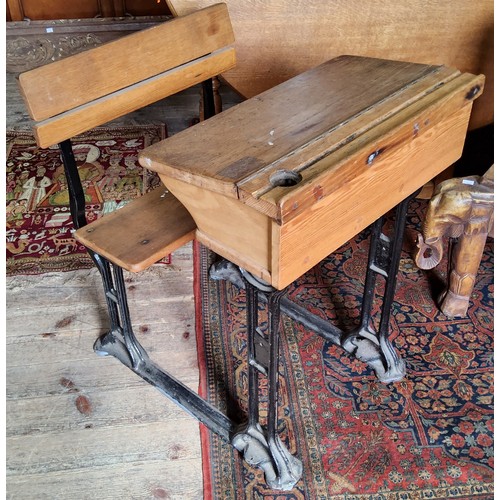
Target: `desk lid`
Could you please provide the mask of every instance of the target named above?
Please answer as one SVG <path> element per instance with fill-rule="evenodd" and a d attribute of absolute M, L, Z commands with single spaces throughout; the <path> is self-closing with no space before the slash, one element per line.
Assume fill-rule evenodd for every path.
<path fill-rule="evenodd" d="M 411 140 L 481 94 L 485 78 L 462 73 L 451 68 L 352 56 L 342 56 L 327 62 L 178 134 L 145 149 L 140 155 L 140 162 L 144 167 L 198 186 L 236 198 L 282 223 L 292 218 L 343 183 L 351 180 L 366 168 L 371 168 L 403 142 Z"/>

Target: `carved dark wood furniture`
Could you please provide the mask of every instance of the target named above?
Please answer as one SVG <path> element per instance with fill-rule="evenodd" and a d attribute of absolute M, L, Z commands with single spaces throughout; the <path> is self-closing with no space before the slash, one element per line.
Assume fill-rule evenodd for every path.
<path fill-rule="evenodd" d="M 111 323 L 110 331 L 95 343 L 96 352 L 111 354 L 241 451 L 248 462 L 263 469 L 271 488 L 290 490 L 301 477 L 302 463 L 286 449 L 277 432 L 279 317 L 282 311 L 369 364 L 384 383 L 401 379 L 405 373 L 404 363 L 389 340 L 388 324 L 397 276 L 407 204 L 413 193 L 460 156 L 473 102 L 482 93 L 484 78 L 444 67 L 351 56 L 338 57 L 151 147 L 140 153 L 141 165 L 158 172 L 169 192 L 162 190 L 130 203 L 118 212 L 86 226 L 77 174 L 67 138 L 163 94 L 206 80 L 232 66 L 234 59 L 230 26 L 225 6 L 220 4 L 161 27 L 161 43 L 153 50 L 152 30 L 128 37 L 133 56 L 117 57 L 118 42 L 81 55 L 80 60 L 54 63 L 54 70 L 41 68 L 21 78 L 22 88 L 33 117 L 42 121 L 35 129 L 41 147 L 61 142 L 72 198 L 76 237 L 88 247 L 103 276 Z M 193 236 L 226 259 L 211 270 L 214 278 L 232 280 L 246 287 L 247 301 L 249 405 L 247 422 L 233 421 L 152 362 L 134 334 L 129 317 L 122 267 L 137 272 Z M 355 331 L 345 332 L 305 311 L 285 297 L 287 285 L 372 222 L 372 240 L 367 269 L 361 324 Z M 258 376 L 266 377 L 269 391 L 267 428 L 259 426 Z M 376 276 L 386 279 L 381 319 L 374 325 L 371 317 Z M 93 85 L 76 87 L 76 67 L 97 64 Z M 158 65 L 161 44 L 172 38 L 171 51 L 179 42 L 180 57 Z M 381 232 L 384 213 L 397 205 L 395 232 L 389 236 Z M 268 303 L 267 329 L 258 324 L 257 310 L 260 299 Z M 206 87 L 205 115 L 214 114 L 210 80 Z M 200 52 L 193 53 L 185 47 L 198 46 L 200 33 L 205 38 Z M 54 104 L 46 95 L 64 96 L 63 103 Z M 101 74 L 114 75 L 118 71 L 120 79 L 101 80 Z M 67 69 L 58 81 L 56 68 Z M 44 83 L 48 77 L 55 79 L 54 85 Z"/>
<path fill-rule="evenodd" d="M 75 0 L 71 2 L 64 0 L 6 0 L 7 12 L 7 21 L 20 21 L 27 18 L 32 21 L 41 20 L 108 18 L 142 16 L 162 16 L 170 13 L 167 5 L 163 2 L 136 0 L 123 0 L 119 2 L 112 0 Z"/>
<path fill-rule="evenodd" d="M 7 73 L 20 73 L 72 55 L 166 21 L 172 16 L 165 2 L 134 0 L 74 0 L 70 2 L 66 0 L 6 0 L 7 18 L 5 38 L 5 59 Z"/>

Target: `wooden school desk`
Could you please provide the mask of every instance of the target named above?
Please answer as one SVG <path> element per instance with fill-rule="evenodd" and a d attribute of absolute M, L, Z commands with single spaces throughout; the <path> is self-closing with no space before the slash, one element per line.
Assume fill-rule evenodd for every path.
<path fill-rule="evenodd" d="M 389 341 L 388 326 L 401 248 L 407 203 L 418 189 L 460 158 L 473 102 L 482 92 L 485 78 L 444 67 L 351 56 L 337 57 L 174 136 L 149 147 L 140 153 L 140 164 L 159 173 L 167 189 L 183 204 L 195 222 L 195 238 L 224 258 L 212 274 L 244 284 L 247 294 L 249 397 L 248 421 L 242 426 L 223 415 L 189 389 L 178 384 L 149 360 L 139 347 L 134 348 L 140 362 L 130 367 L 239 449 L 247 461 L 263 469 L 270 487 L 290 490 L 301 476 L 301 461 L 290 454 L 276 434 L 280 311 L 286 313 L 369 364 L 384 383 L 402 379 L 405 373 L 404 363 Z M 284 297 L 288 285 L 364 228 L 373 224 L 360 326 L 353 332 L 343 332 L 301 309 Z M 259 372 L 268 378 L 269 402 L 267 429 L 259 426 L 257 389 Z M 374 325 L 371 316 L 376 275 L 385 277 L 385 293 L 379 325 Z M 257 324 L 257 301 L 267 300 L 269 315 L 267 332 L 262 333 Z M 394 235 L 388 236 L 382 230 L 382 216 L 397 205 Z M 101 244 L 95 247 L 104 252 L 106 232 Z M 79 231 L 83 243 L 85 227 Z M 110 351 L 103 342 L 99 349 Z"/>

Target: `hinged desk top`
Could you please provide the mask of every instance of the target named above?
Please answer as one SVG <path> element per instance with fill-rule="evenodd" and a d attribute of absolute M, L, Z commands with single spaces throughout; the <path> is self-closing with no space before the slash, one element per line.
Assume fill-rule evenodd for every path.
<path fill-rule="evenodd" d="M 297 203 L 313 203 L 318 194 L 309 192 L 311 183 L 329 176 L 328 191 L 346 180 L 340 164 L 353 154 L 353 141 L 358 149 L 364 144 L 384 135 L 387 131 L 386 125 L 389 119 L 394 129 L 411 120 L 410 127 L 398 137 L 398 143 L 421 133 L 450 112 L 464 106 L 480 94 L 483 79 L 444 67 L 357 57 L 344 56 L 325 63 L 167 140 L 152 146 L 141 156 L 144 165 L 153 170 L 229 196 L 235 197 L 278 220 L 283 221 L 298 214 Z M 350 165 L 347 175 L 351 178 L 360 170 L 370 168 L 398 144 L 380 143 L 354 166 Z M 418 114 L 429 109 L 423 121 L 418 121 Z M 335 161 L 323 161 L 328 155 L 335 155 Z M 326 195 L 324 181 L 322 195 Z M 291 184 L 283 188 L 279 184 Z"/>
<path fill-rule="evenodd" d="M 147 149 L 140 154 L 140 164 L 159 173 L 163 181 L 186 206 L 197 222 L 199 230 L 206 236 L 201 219 L 208 217 L 207 206 L 190 207 L 193 196 L 204 200 L 212 193 L 211 203 L 233 212 L 245 211 L 245 218 L 260 220 L 254 225 L 267 226 L 267 218 L 279 227 L 253 237 L 270 239 L 271 249 L 257 259 L 272 274 L 273 253 L 281 253 L 279 270 L 283 261 L 284 235 L 295 229 L 297 240 L 311 236 L 310 231 L 322 232 L 328 216 L 343 222 L 332 242 L 319 252 L 325 256 L 458 159 L 461 154 L 472 103 L 482 92 L 485 77 L 467 74 L 442 66 L 434 66 L 351 56 L 343 56 L 327 62 Z M 210 237 L 219 240 L 219 228 Z M 240 249 L 232 248 L 231 253 L 240 254 Z"/>

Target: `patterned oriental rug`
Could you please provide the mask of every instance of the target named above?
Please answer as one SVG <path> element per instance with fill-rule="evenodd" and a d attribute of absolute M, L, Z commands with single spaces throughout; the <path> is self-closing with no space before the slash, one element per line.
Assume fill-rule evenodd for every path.
<path fill-rule="evenodd" d="M 7 131 L 7 178 L 6 185 L 7 253 L 6 272 L 8 276 L 90 268 L 93 264 L 84 246 L 77 243 L 72 236 L 73 226 L 70 215 L 68 194 L 61 157 L 57 146 L 39 150 L 31 133 L 20 131 Z M 138 151 L 166 137 L 165 125 L 135 125 L 126 127 L 97 128 L 73 139 L 75 155 L 85 192 L 87 217 L 89 222 L 124 205 L 128 201 L 156 187 L 160 182 L 158 176 L 139 165 L 137 159 Z"/>
<path fill-rule="evenodd" d="M 387 385 L 381 384 L 364 364 L 287 317 L 282 317 L 279 424 L 280 435 L 292 453 L 302 460 L 304 467 L 303 477 L 292 492 L 277 492 L 267 488 L 262 471 L 248 467 L 233 448 L 201 426 L 204 473 L 205 499 L 256 499 L 277 500 L 300 499 L 414 499 L 493 498 L 493 242 L 488 240 L 467 318 L 450 320 L 438 311 L 434 299 L 447 276 L 446 262 L 433 271 L 420 271 L 409 254 L 425 209 L 425 202 L 415 199 L 410 208 L 409 220 L 391 324 L 395 345 L 407 363 L 408 375 L 403 381 Z M 230 283 L 206 279 L 212 254 L 201 247 L 195 256 L 198 284 L 198 341 L 201 370 L 200 393 L 223 411 L 237 418 L 246 408 L 246 377 L 245 292 Z M 347 332 L 354 327 L 359 317 L 369 239 L 369 231 L 364 231 L 289 287 L 288 296 Z"/>

